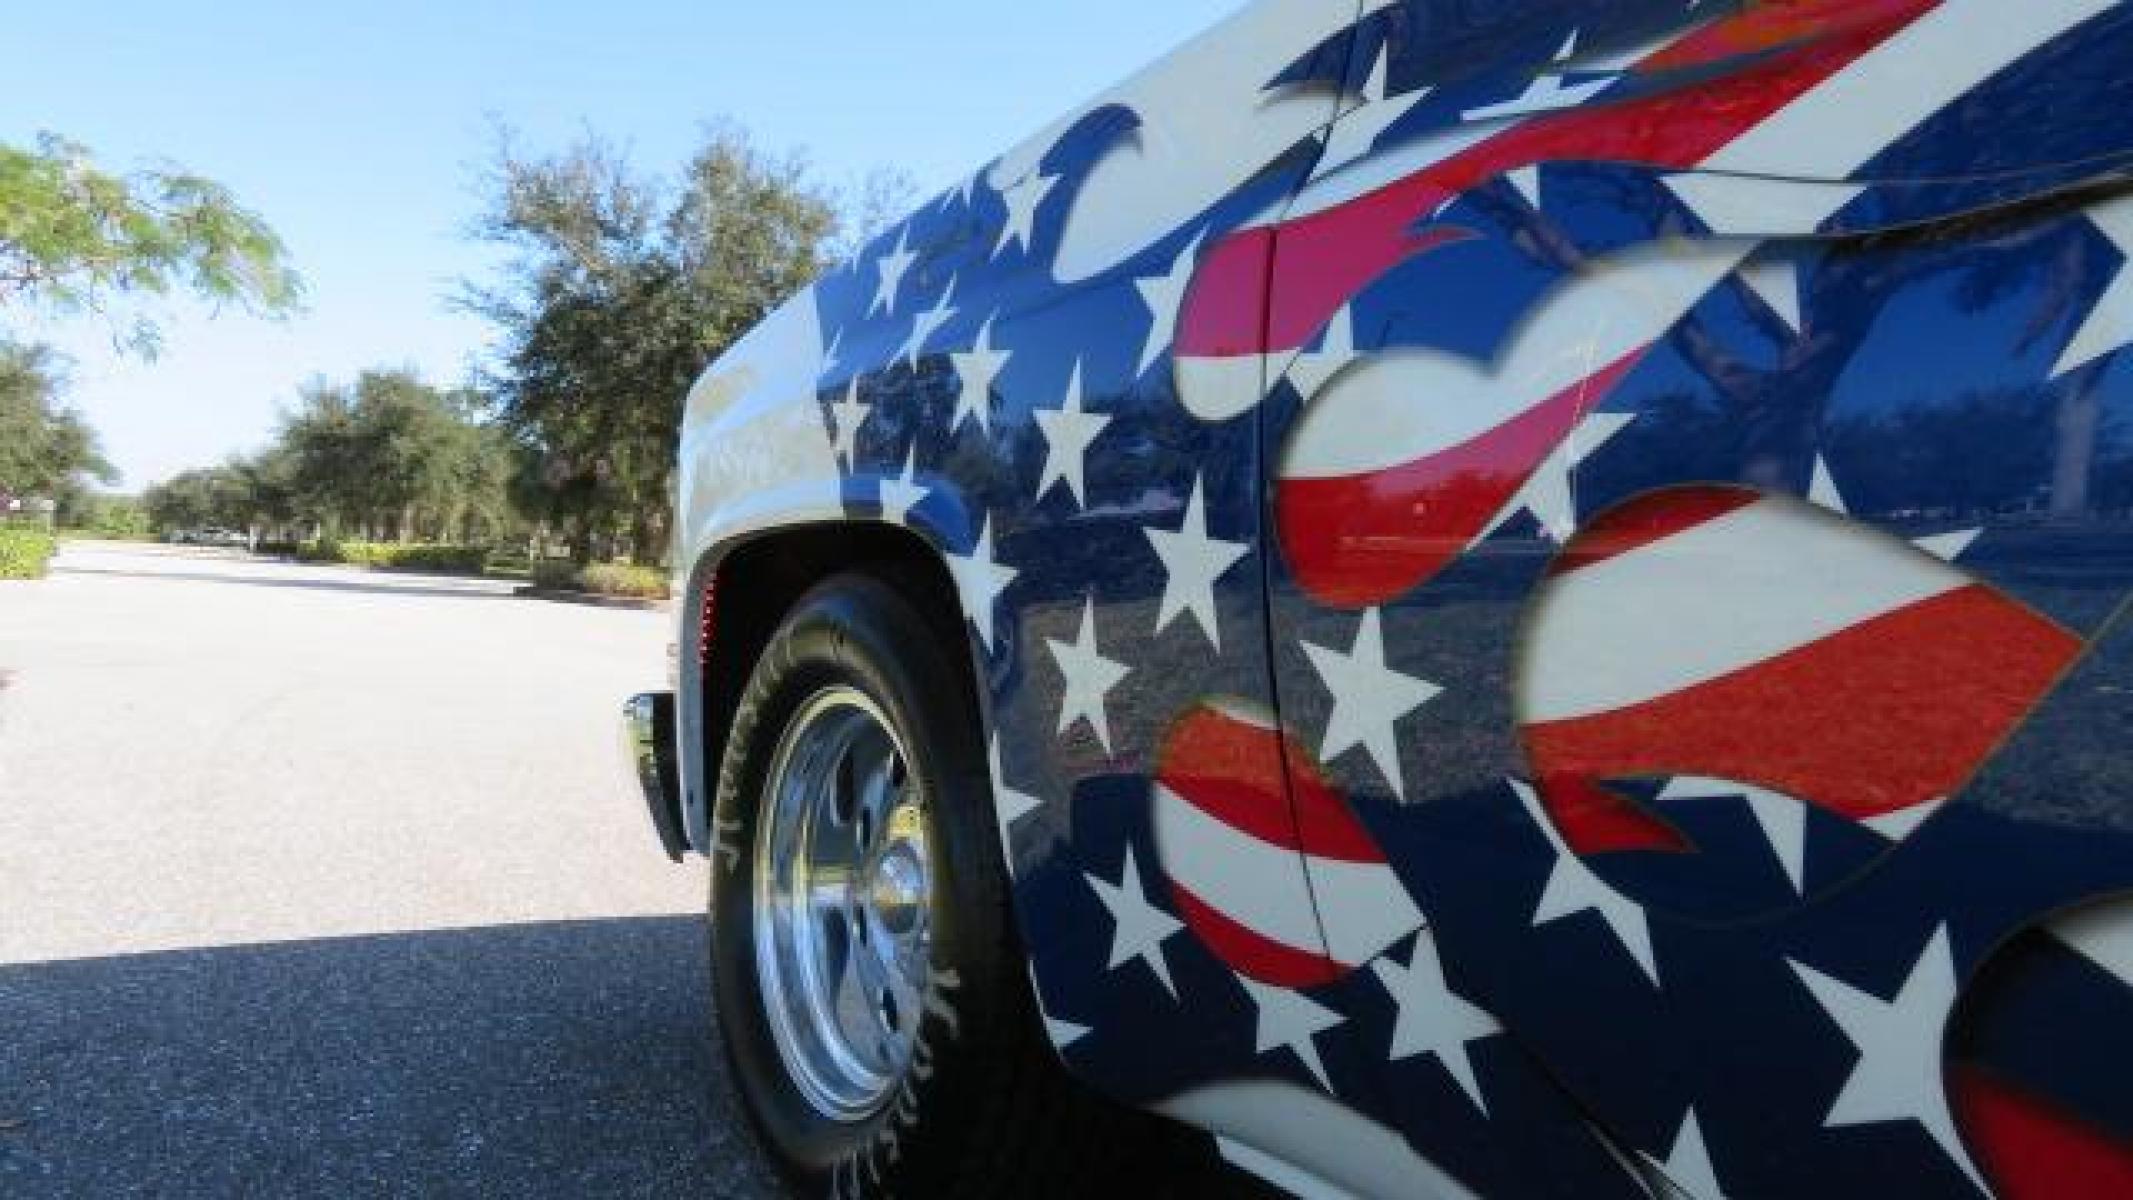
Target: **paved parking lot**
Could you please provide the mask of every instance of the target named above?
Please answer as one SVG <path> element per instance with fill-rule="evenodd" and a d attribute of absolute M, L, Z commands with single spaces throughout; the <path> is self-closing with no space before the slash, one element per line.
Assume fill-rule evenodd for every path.
<path fill-rule="evenodd" d="M 732 1107 L 707 1035 L 700 866 L 668 866 L 625 789 L 612 740 L 618 701 L 663 677 L 664 618 L 515 599 L 504 585 L 363 574 L 156 549 L 74 545 L 44 583 L 0 586 L 0 1195 L 775 1195 Z"/>

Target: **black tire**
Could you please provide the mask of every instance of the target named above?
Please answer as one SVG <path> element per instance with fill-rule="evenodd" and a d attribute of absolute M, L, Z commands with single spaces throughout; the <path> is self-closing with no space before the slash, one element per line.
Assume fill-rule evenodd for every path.
<path fill-rule="evenodd" d="M 712 976 L 724 1047 L 746 1111 L 766 1148 L 802 1195 L 941 1197 L 1084 1195 L 1132 1175 L 1134 1194 L 1147 1194 L 1147 1184 L 1209 1162 L 1208 1139 L 1099 1099 L 1067 1078 L 1042 1031 L 1017 934 L 968 678 L 947 656 L 948 635 L 887 582 L 856 573 L 831 579 L 800 600 L 764 651 L 737 709 L 720 770 L 716 812 L 720 850 L 712 856 Z M 892 1104 L 863 1122 L 837 1122 L 813 1108 L 790 1078 L 768 1025 L 754 954 L 752 864 L 764 781 L 786 724 L 808 697 L 835 685 L 857 688 L 882 709 L 906 747 L 912 775 L 925 787 L 934 930 L 929 995 L 913 1068 Z"/>

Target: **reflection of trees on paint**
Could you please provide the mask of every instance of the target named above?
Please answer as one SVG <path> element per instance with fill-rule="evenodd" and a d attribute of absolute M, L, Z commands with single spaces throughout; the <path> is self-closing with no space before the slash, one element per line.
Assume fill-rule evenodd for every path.
<path fill-rule="evenodd" d="M 1825 244 L 1800 241 L 1767 245 L 1755 260 L 1792 264 L 1799 273 L 1801 325 L 1797 330 L 1738 274 L 1723 284 L 1737 304 L 1699 307 L 1670 332 L 1668 346 L 1709 391 L 1638 399 L 1640 441 L 1660 437 L 1682 457 L 1666 459 L 1669 477 L 1737 480 L 1765 488 L 1805 491 L 1818 453 L 1864 468 L 1841 479 L 1848 499 L 1861 514 L 1919 502 L 1923 494 L 1971 512 L 2045 511 L 2068 518 L 2116 507 L 2103 492 L 2126 488 L 2125 438 L 2111 439 L 2103 383 L 2110 356 L 2041 385 L 2033 394 L 1916 398 L 1905 412 L 1887 413 L 1880 433 L 1854 420 L 1826 429 L 1830 400 L 1897 302 L 1911 289 L 1947 285 L 1961 314 L 1997 312 L 2020 324 L 2010 354 L 2057 350 L 2123 264 L 2120 254 L 2082 216 L 2096 194 L 2083 194 Z M 1695 227 L 1670 190 L 1651 178 L 1615 169 L 1577 173 L 1577 188 L 1625 212 L 1654 213 L 1652 237 L 1695 236 Z M 1565 272 L 1583 269 L 1591 257 L 1547 221 L 1508 222 L 1525 251 Z M 1851 452 L 1897 448 L 1882 434 L 1897 431 L 1936 445 L 1904 447 L 1904 480 L 1932 484 L 1923 492 L 1901 492 L 1892 480 L 1874 480 L 1886 462 Z M 1520 201 L 1508 186 L 1475 198 L 1507 218 Z M 1978 481 L 1930 478 L 1927 463 L 1983 473 Z M 1679 434 L 1659 433 L 1655 427 L 1677 422 Z"/>
<path fill-rule="evenodd" d="M 2050 500 L 2041 482 L 2050 478 L 2058 440 L 2053 426 L 2054 395 L 2048 390 L 2007 389 L 1973 393 L 1948 401 L 1899 407 L 1884 414 L 1860 415 L 1831 421 L 1825 443 L 1827 453 L 1836 461 L 1874 464 L 1847 479 L 1846 499 L 1855 512 L 1887 516 L 1963 520 L 2036 511 Z"/>
<path fill-rule="evenodd" d="M 2120 255 L 2092 229 L 2083 229 L 2085 236 L 2055 238 L 2042 252 L 1989 254 L 1969 270 L 1957 295 L 1968 311 L 1976 312 L 2003 304 L 2028 302 L 2029 309 L 2020 347 L 2025 349 L 2054 330 L 2078 323 L 2121 265 Z M 2074 370 L 2056 383 L 2056 401 L 2048 422 L 2052 443 L 2048 504 L 2052 517 L 2066 520 L 2090 514 L 2103 422 L 2103 381 L 2112 359 L 2109 355 Z M 2029 250 L 2028 241 L 2043 241 L 2057 230 L 2057 222 L 2039 220 L 2007 231 L 1999 242 L 2017 241 L 2016 250 Z"/>
<path fill-rule="evenodd" d="M 1739 479 L 1740 453 L 1736 428 L 1709 394 L 1676 390 L 1636 397 L 1638 453 L 1634 454 L 1603 454 L 1579 465 L 1577 483 L 1582 494 L 1623 498 L 1685 480 L 1725 482 Z"/>
<path fill-rule="evenodd" d="M 2060 385 L 2035 389 L 2004 389 L 1966 394 L 1951 401 L 1902 408 L 1880 419 L 1861 417 L 1832 422 L 1827 440 L 1831 456 L 1875 465 L 1848 490 L 1847 498 L 1858 512 L 1902 516 L 1901 508 L 1924 509 L 1925 515 L 1958 519 L 2033 513 L 2060 519 L 2133 515 L 2133 421 L 2106 413 L 2101 366 L 2071 372 Z"/>
<path fill-rule="evenodd" d="M 2124 517 L 2133 517 L 2133 422 L 2122 420 L 2106 424 L 2100 440 L 2103 448 L 2094 476 L 2092 499 L 2096 511 Z"/>

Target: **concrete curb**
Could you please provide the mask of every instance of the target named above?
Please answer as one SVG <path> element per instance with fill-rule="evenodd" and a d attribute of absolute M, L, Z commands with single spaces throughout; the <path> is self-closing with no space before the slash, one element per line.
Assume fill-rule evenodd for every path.
<path fill-rule="evenodd" d="M 671 601 L 612 596 L 565 590 L 544 588 L 528 585 L 514 589 L 515 596 L 552 602 L 611 609 L 666 612 L 671 610 Z"/>

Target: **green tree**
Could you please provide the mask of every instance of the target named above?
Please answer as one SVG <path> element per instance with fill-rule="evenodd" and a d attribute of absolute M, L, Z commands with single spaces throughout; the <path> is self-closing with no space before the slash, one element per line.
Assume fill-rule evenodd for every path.
<path fill-rule="evenodd" d="M 372 530 L 379 540 L 415 541 L 422 517 L 451 507 L 461 450 L 462 423 L 444 396 L 410 371 L 365 372 L 355 383 L 352 416 L 357 462 L 366 473 Z"/>
<path fill-rule="evenodd" d="M 58 403 L 64 385 L 52 353 L 46 347 L 0 341 L 0 501 L 37 497 L 63 503 L 83 492 L 89 479 L 109 484 L 117 479 L 116 472 L 103 456 L 95 432 L 79 413 Z"/>
<path fill-rule="evenodd" d="M 77 517 L 62 520 L 62 526 L 79 529 L 101 537 L 121 539 L 138 539 L 147 537 L 153 530 L 144 506 L 138 498 L 130 496 L 97 494 L 90 497 L 80 509 Z"/>
<path fill-rule="evenodd" d="M 84 532 L 103 537 L 126 539 L 143 537 L 151 533 L 151 524 L 144 507 L 136 497 L 103 493 L 85 489 L 65 495 L 58 501 L 54 522 L 61 529 Z"/>
<path fill-rule="evenodd" d="M 160 167 L 119 174 L 98 167 L 83 146 L 46 133 L 29 149 L 0 142 L 0 311 L 29 303 L 63 311 L 106 311 L 121 298 L 158 297 L 180 287 L 218 303 L 233 303 L 271 316 L 291 312 L 300 301 L 301 283 L 286 263 L 285 248 L 271 229 L 216 182 L 178 168 Z M 140 317 L 123 330 L 124 341 L 141 352 L 153 353 L 157 334 L 154 321 Z"/>
<path fill-rule="evenodd" d="M 281 541 L 300 540 L 299 527 L 302 515 L 297 508 L 295 482 L 292 466 L 285 448 L 277 444 L 254 456 L 233 459 L 226 465 L 242 485 L 246 499 L 246 525 L 260 531 L 268 540 Z"/>
<path fill-rule="evenodd" d="M 451 397 L 465 418 L 456 428 L 450 465 L 451 486 L 440 534 L 444 539 L 494 545 L 521 537 L 526 525 L 515 504 L 513 490 L 518 463 L 515 443 L 501 426 L 476 420 L 481 398 L 474 392 L 461 392 Z"/>
<path fill-rule="evenodd" d="M 370 506 L 362 463 L 356 461 L 352 395 L 347 390 L 318 379 L 301 389 L 296 408 L 284 413 L 274 446 L 268 453 L 278 468 L 277 479 L 285 484 L 288 506 L 294 518 L 312 524 L 319 535 L 339 539 Z"/>
<path fill-rule="evenodd" d="M 165 533 L 211 527 L 246 529 L 253 523 L 253 501 L 248 480 L 238 467 L 230 465 L 185 472 L 144 492 L 142 503 L 155 530 Z"/>
<path fill-rule="evenodd" d="M 670 533 L 671 488 L 679 425 L 688 388 L 706 365 L 823 269 L 840 227 L 839 205 L 796 158 L 767 155 L 732 127 L 718 126 L 672 184 L 640 176 L 613 147 L 595 138 L 548 159 L 526 157 L 506 143 L 494 171 L 492 206 L 477 227 L 478 235 L 513 252 L 502 285 L 467 288 L 465 303 L 504 331 L 500 360 L 487 379 L 500 422 L 526 448 L 518 485 L 537 515 L 561 527 L 581 562 L 624 547 L 640 564 L 663 562 Z M 871 183 L 867 208 L 885 208 L 896 183 Z"/>
<path fill-rule="evenodd" d="M 521 523 L 510 499 L 516 450 L 505 431 L 483 420 L 482 399 L 473 391 L 440 391 L 409 370 L 366 371 L 350 386 L 317 381 L 305 387 L 295 408 L 285 414 L 274 445 L 246 464 L 261 520 L 269 524 L 307 523 L 328 537 L 357 536 L 368 540 L 496 542 L 518 534 Z"/>

